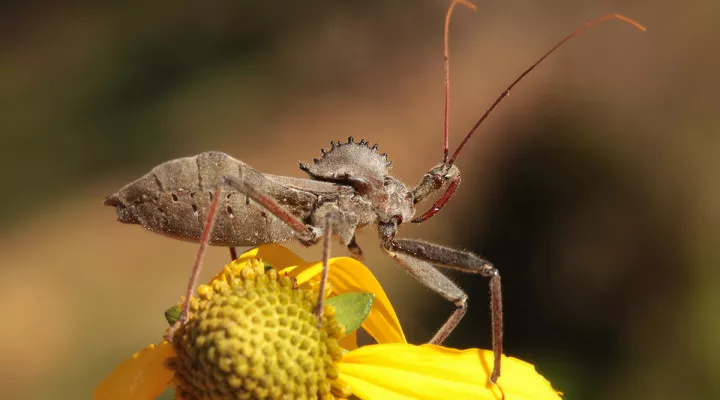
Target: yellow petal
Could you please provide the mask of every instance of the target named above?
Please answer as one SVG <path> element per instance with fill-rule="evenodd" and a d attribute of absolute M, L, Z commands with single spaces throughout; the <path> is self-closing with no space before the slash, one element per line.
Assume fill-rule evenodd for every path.
<path fill-rule="evenodd" d="M 489 399 L 498 400 L 502 398 L 499 388 L 488 383 L 493 363 L 493 355 L 491 351 L 478 349 L 458 350 L 432 345 L 417 346 L 397 343 L 393 344 L 365 346 L 346 354 L 338 365 L 341 373 L 341 379 L 351 385 L 354 394 L 362 399 L 387 399 L 391 400 L 410 399 Z M 502 374 L 498 381 L 504 392 L 506 400 L 527 400 L 532 399 L 559 400 L 560 396 L 542 376 L 537 373 L 532 365 L 515 358 L 502 356 Z"/>
<path fill-rule="evenodd" d="M 375 297 L 370 314 L 361 326 L 379 343 L 405 343 L 406 339 L 390 301 L 379 283 L 369 269 L 358 261 L 348 257 L 338 257 L 329 260 L 329 272 L 328 281 L 335 293 L 364 292 L 374 293 Z M 322 261 L 298 267 L 289 274 L 296 277 L 298 284 L 302 284 L 310 280 L 319 279 L 319 275 L 322 269 Z"/>
<path fill-rule="evenodd" d="M 276 244 L 265 244 L 249 250 L 238 257 L 238 262 L 247 261 L 251 259 L 258 258 L 271 265 L 275 269 L 280 270 L 292 266 L 298 266 L 306 264 L 304 260 L 291 251 L 280 245 Z"/>
<path fill-rule="evenodd" d="M 289 250 L 277 244 L 265 244 L 249 250 L 230 263 L 212 278 L 209 284 L 218 281 L 223 281 L 228 282 L 233 271 L 237 271 L 246 266 L 248 261 L 255 259 L 260 259 L 279 271 L 288 273 L 298 266 L 307 264 L 304 260 Z"/>
<path fill-rule="evenodd" d="M 354 350 L 358 348 L 357 341 L 357 330 L 355 330 L 343 338 L 338 342 L 341 348 L 350 351 Z"/>
<path fill-rule="evenodd" d="M 164 341 L 157 346 L 151 345 L 142 350 L 120 364 L 96 387 L 93 393 L 93 400 L 153 400 L 163 392 L 173 377 L 173 372 L 164 366 L 165 360 L 174 354 L 172 345 Z"/>

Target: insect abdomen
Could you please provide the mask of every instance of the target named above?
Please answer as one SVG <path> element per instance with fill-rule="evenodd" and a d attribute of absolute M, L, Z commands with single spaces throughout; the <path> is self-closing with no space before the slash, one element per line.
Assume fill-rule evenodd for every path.
<path fill-rule="evenodd" d="M 118 221 L 139 224 L 148 230 L 172 237 L 192 241 L 199 241 L 207 216 L 207 212 L 215 189 L 225 176 L 243 179 L 270 196 L 302 220 L 308 218 L 318 198 L 309 193 L 285 187 L 269 180 L 245 163 L 220 152 L 205 152 L 196 156 L 176 159 L 158 165 L 146 175 L 122 188 L 119 192 L 107 198 L 105 204 L 117 207 Z M 254 203 L 248 202 L 245 196 L 230 188 L 224 187 L 222 193 L 210 244 L 225 246 L 247 246 L 289 240 L 293 237 L 292 230 L 285 224 Z"/>

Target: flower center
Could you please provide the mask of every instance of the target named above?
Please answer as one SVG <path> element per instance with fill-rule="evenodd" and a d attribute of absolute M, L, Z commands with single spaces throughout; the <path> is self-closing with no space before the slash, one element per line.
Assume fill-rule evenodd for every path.
<path fill-rule="evenodd" d="M 227 266 L 220 279 L 198 288 L 198 299 L 192 299 L 190 305 L 190 317 L 174 335 L 172 344 L 178 356 L 168 360 L 168 367 L 176 372 L 173 379 L 178 399 L 192 400 L 209 399 L 268 399 L 291 398 L 330 399 L 350 396 L 348 384 L 338 379 L 338 370 L 335 362 L 342 358 L 342 351 L 337 342 L 344 336 L 344 328 L 334 318 L 334 308 L 326 306 L 320 328 L 314 310 L 318 295 L 309 290 L 298 289 L 290 278 L 278 276 L 277 271 L 271 269 L 266 272 L 260 259 L 240 264 L 233 263 Z"/>

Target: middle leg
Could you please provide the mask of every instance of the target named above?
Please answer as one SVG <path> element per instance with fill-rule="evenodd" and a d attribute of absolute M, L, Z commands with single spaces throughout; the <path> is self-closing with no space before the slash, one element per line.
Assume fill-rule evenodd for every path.
<path fill-rule="evenodd" d="M 317 231 L 308 227 L 299 219 L 263 192 L 255 188 L 247 181 L 241 178 L 226 176 L 214 191 L 201 237 L 200 244 L 186 289 L 185 299 L 181 313 L 177 321 L 169 330 L 166 335 L 171 340 L 174 333 L 184 321 L 188 318 L 189 302 L 195 287 L 198 278 L 202 263 L 215 223 L 218 205 L 221 197 L 222 189 L 226 186 L 231 187 L 254 201 L 290 227 L 295 232 L 295 236 L 306 246 L 315 243 L 319 238 Z M 234 248 L 231 248 L 231 257 L 236 256 L 233 252 Z"/>

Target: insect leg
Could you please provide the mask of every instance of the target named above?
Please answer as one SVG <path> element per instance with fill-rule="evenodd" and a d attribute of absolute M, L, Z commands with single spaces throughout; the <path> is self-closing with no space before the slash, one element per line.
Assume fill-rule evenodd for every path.
<path fill-rule="evenodd" d="M 227 176 L 223 178 L 223 184 L 229 186 L 248 197 L 285 223 L 294 230 L 300 240 L 306 242 L 314 243 L 318 236 L 311 230 L 300 220 L 281 206 L 269 196 L 253 187 L 250 182 L 234 177 Z"/>
<path fill-rule="evenodd" d="M 459 270 L 468 273 L 474 273 L 490 278 L 490 284 L 494 365 L 490 380 L 494 385 L 500 375 L 500 365 L 502 350 L 503 321 L 502 314 L 501 282 L 498 270 L 488 262 L 473 253 L 449 248 L 440 245 L 412 239 L 389 239 L 382 244 L 383 249 L 390 255 L 411 275 L 424 285 L 455 304 L 457 308 L 431 340 L 431 344 L 441 344 L 457 325 L 465 314 L 467 309 L 467 294 L 448 278 L 435 268 L 431 264 Z"/>
<path fill-rule="evenodd" d="M 257 190 L 251 185 L 246 182 L 230 177 L 224 177 L 224 183 L 244 194 L 276 216 L 295 230 L 301 240 L 306 244 L 314 243 L 317 239 L 317 235 L 307 228 L 304 223 L 288 212 L 268 196 Z M 318 300 L 316 305 L 315 312 L 318 319 L 318 326 L 322 324 L 324 296 L 328 275 L 329 267 L 328 263 L 330 252 L 330 241 L 333 233 L 338 231 L 342 228 L 339 226 L 340 216 L 338 212 L 333 211 L 326 214 L 323 232 L 324 239 L 322 259 L 323 263 L 319 288 Z"/>
<path fill-rule="evenodd" d="M 323 306 L 329 270 L 330 244 L 332 234 L 334 229 L 337 230 L 336 226 L 339 216 L 336 212 L 326 214 L 325 219 L 325 223 L 323 235 L 322 268 L 321 277 L 318 294 L 318 299 L 315 310 L 318 321 L 318 328 L 321 327 L 323 314 Z"/>
<path fill-rule="evenodd" d="M 306 226 L 303 222 L 287 211 L 270 197 L 255 188 L 248 182 L 238 178 L 226 176 L 216 188 L 212 198 L 199 247 L 187 287 L 182 312 L 177 321 L 168 331 L 166 335 L 170 341 L 177 328 L 188 318 L 189 301 L 194 291 L 202 264 L 202 260 L 209 242 L 215 222 L 219 200 L 220 200 L 223 186 L 230 186 L 254 201 L 284 222 L 295 231 L 298 237 L 303 243 L 308 245 L 317 241 L 317 234 Z"/>
<path fill-rule="evenodd" d="M 222 185 L 218 185 L 213 195 L 213 199 L 208 210 L 208 217 L 203 229 L 203 233 L 201 237 L 200 244 L 193 266 L 190 278 L 189 278 L 182 308 L 182 311 L 176 323 L 167 331 L 166 336 L 168 341 L 172 342 L 174 334 L 179 327 L 187 320 L 189 309 L 190 300 L 201 269 L 202 263 L 207 247 L 209 243 L 215 219 L 218 204 L 222 188 Z"/>

